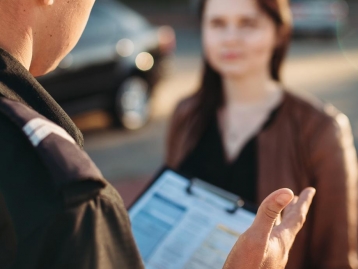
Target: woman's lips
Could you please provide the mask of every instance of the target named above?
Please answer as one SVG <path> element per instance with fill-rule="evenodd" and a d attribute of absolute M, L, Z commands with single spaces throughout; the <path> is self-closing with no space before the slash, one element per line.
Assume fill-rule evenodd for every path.
<path fill-rule="evenodd" d="M 222 55 L 222 59 L 225 60 L 229 61 L 241 59 L 244 57 L 243 53 L 235 52 L 226 52 L 228 53 L 223 53 Z"/>

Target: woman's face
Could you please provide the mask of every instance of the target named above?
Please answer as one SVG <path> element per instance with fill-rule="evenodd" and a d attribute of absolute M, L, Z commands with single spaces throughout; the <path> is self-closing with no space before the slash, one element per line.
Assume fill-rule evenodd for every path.
<path fill-rule="evenodd" d="M 224 77 L 240 77 L 257 74 L 264 72 L 269 73 L 270 68 L 270 63 L 274 49 L 277 43 L 277 36 L 276 25 L 269 16 L 262 11 L 254 0 L 207 0 L 206 6 L 203 15 L 203 43 L 205 56 L 211 66 L 220 74 Z"/>

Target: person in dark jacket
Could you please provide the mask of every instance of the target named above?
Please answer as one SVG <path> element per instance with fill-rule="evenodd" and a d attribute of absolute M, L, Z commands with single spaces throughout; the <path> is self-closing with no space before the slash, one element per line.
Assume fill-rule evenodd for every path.
<path fill-rule="evenodd" d="M 66 114 L 33 77 L 42 75 L 54 69 L 62 58 L 74 47 L 84 28 L 94 1 L 90 0 L 2 0 L 0 4 L 0 269 L 12 268 L 40 269 L 59 268 L 74 269 L 117 268 L 140 269 L 144 267 L 132 235 L 128 216 L 120 197 L 114 188 L 106 181 L 93 163 L 83 150 L 83 136 Z M 225 268 L 283 268 L 287 260 L 288 252 L 296 235 L 302 226 L 315 191 L 307 188 L 297 199 L 289 189 L 281 189 L 270 195 L 263 203 L 251 228 L 241 236 L 228 258 Z M 273 227 L 281 212 L 287 206 L 280 225 Z"/>

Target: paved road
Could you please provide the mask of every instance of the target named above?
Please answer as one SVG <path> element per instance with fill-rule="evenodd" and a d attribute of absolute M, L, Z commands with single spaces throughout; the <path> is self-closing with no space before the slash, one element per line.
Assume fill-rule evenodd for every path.
<path fill-rule="evenodd" d="M 165 133 L 168 119 L 178 101 L 194 92 L 199 78 L 201 64 L 200 57 L 200 44 L 197 33 L 193 31 L 186 33 L 180 33 L 178 40 L 179 47 L 172 74 L 158 85 L 152 102 L 153 110 L 153 121 L 141 131 L 133 132 L 109 128 L 85 134 L 86 144 L 86 150 L 103 172 L 105 177 L 111 181 L 120 191 L 126 202 L 130 200 L 134 192 L 140 188 L 145 181 L 162 165 L 164 153 Z M 358 37 L 354 31 L 348 38 L 342 37 L 340 41 L 332 40 L 303 40 L 294 42 L 289 55 L 284 74 L 284 80 L 289 89 L 296 91 L 312 93 L 322 99 L 332 103 L 349 116 L 352 123 L 356 141 L 358 141 Z M 99 122 L 103 122 L 103 117 L 97 115 L 99 118 Z"/>

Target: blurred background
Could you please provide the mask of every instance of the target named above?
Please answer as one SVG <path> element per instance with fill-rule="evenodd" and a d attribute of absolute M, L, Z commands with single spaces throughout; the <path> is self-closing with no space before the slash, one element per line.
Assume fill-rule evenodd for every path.
<path fill-rule="evenodd" d="M 64 59 L 55 72 L 38 79 L 71 116 L 84 133 L 85 139 L 85 149 L 107 178 L 120 192 L 126 204 L 128 205 L 163 164 L 166 132 L 169 117 L 178 102 L 196 90 L 201 69 L 201 50 L 200 35 L 196 11 L 197 0 L 124 0 L 120 2 L 115 0 L 97 0 L 84 34 L 75 49 Z M 356 0 L 337 1 L 325 0 L 291 0 L 291 4 L 294 21 L 294 38 L 284 70 L 284 82 L 290 90 L 313 94 L 321 99 L 334 105 L 348 116 L 352 124 L 356 147 L 358 144 L 358 4 Z"/>

